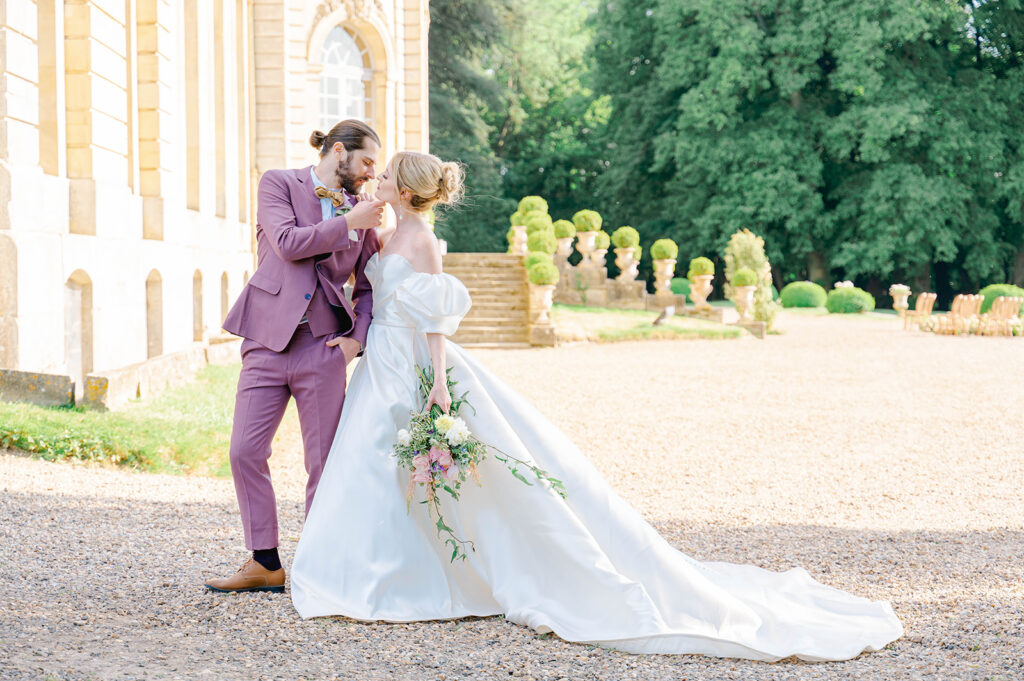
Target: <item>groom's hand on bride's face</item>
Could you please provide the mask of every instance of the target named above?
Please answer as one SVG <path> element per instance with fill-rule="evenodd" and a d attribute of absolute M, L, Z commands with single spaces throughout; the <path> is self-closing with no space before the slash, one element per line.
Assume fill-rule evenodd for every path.
<path fill-rule="evenodd" d="M 329 347 L 341 346 L 341 350 L 344 354 L 347 365 L 357 356 L 361 349 L 361 344 L 356 340 L 349 337 L 340 336 L 326 341 L 326 345 Z"/>
<path fill-rule="evenodd" d="M 346 215 L 346 221 L 349 229 L 358 230 L 363 230 L 372 229 L 380 226 L 383 214 L 384 202 L 377 200 L 364 201 L 360 200 Z"/>

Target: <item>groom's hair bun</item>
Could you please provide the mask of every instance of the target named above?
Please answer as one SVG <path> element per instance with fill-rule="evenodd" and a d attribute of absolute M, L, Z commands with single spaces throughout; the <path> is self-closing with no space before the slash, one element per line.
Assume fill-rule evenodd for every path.
<path fill-rule="evenodd" d="M 347 119 L 338 123 L 326 134 L 316 129 L 310 136 L 309 141 L 311 146 L 319 150 L 321 157 L 325 156 L 329 150 L 333 149 L 335 143 L 342 143 L 345 149 L 351 151 L 365 148 L 366 139 L 372 139 L 378 146 L 381 144 L 379 136 L 368 124 L 356 119 Z"/>
<path fill-rule="evenodd" d="M 464 193 L 464 170 L 458 162 L 445 162 L 431 154 L 416 152 L 400 152 L 392 159 L 392 169 L 396 185 L 400 192 L 407 191 L 411 194 L 410 205 L 415 210 L 424 212 L 436 205 L 451 205 L 457 203 Z"/>

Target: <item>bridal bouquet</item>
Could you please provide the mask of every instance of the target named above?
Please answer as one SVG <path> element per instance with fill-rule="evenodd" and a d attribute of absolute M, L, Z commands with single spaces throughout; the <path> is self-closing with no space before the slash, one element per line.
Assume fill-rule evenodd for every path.
<path fill-rule="evenodd" d="M 456 382 L 451 379 L 450 367 L 446 373 L 447 385 L 453 400 L 447 415 L 435 404 L 428 410 L 411 414 L 408 428 L 398 430 L 394 453 L 400 464 L 411 473 L 407 496 L 410 505 L 417 486 L 425 488 L 425 499 L 421 502 L 438 517 L 435 524 L 439 536 L 446 533 L 445 543 L 452 548 L 451 562 L 466 558 L 466 548 L 476 551 L 472 541 L 459 538 L 445 522 L 441 511 L 439 495 L 443 491 L 458 501 L 462 484 L 472 477 L 477 484 L 481 484 L 477 469 L 478 464 L 486 457 L 488 449 L 493 450 L 495 458 L 503 463 L 512 475 L 527 485 L 533 485 L 518 468 L 528 469 L 538 480 L 546 481 L 553 491 L 565 499 L 565 491 L 563 483 L 535 465 L 505 453 L 481 441 L 472 434 L 464 420 L 457 415 L 463 406 L 470 406 L 466 398 L 468 392 L 456 397 Z M 421 396 L 425 403 L 434 382 L 433 368 L 417 367 Z"/>

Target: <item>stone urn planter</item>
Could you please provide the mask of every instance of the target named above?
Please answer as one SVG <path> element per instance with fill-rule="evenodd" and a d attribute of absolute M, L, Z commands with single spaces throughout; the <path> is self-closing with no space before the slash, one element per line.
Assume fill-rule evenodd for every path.
<path fill-rule="evenodd" d="M 894 284 L 889 288 L 889 293 L 893 300 L 893 309 L 898 311 L 901 318 L 904 317 L 909 306 L 908 300 L 911 293 L 910 287 L 902 284 Z"/>
<path fill-rule="evenodd" d="M 591 251 L 589 255 L 591 263 L 595 266 L 601 268 L 605 267 L 606 263 L 606 259 L 607 249 L 596 249 Z"/>
<path fill-rule="evenodd" d="M 527 230 L 525 225 L 513 225 L 512 229 L 514 233 L 512 247 L 512 253 L 516 255 L 525 256 L 527 253 Z"/>
<path fill-rule="evenodd" d="M 540 285 L 529 283 L 529 292 L 530 298 L 529 307 L 531 323 L 535 325 L 544 325 L 551 324 L 551 312 L 553 301 L 553 296 L 556 286 L 554 285 Z"/>
<path fill-rule="evenodd" d="M 580 264 L 587 264 L 590 260 L 590 254 L 595 250 L 595 242 L 597 231 L 576 232 L 576 249 L 583 257 Z"/>
<path fill-rule="evenodd" d="M 711 282 L 714 278 L 713 274 L 696 275 L 691 278 L 691 287 L 689 296 L 694 304 L 696 310 L 707 310 L 712 308 L 707 299 L 713 291 L 713 286 Z"/>
<path fill-rule="evenodd" d="M 747 322 L 751 320 L 750 313 L 754 304 L 754 294 L 758 288 L 755 284 L 751 286 L 734 286 L 733 289 L 734 302 L 736 306 L 740 322 Z"/>
<path fill-rule="evenodd" d="M 671 293 L 671 280 L 673 276 L 676 260 L 674 259 L 655 259 L 653 261 L 655 280 L 655 290 L 658 292 L 667 293 Z"/>
<path fill-rule="evenodd" d="M 620 273 L 616 279 L 621 282 L 630 282 L 635 280 L 638 275 L 638 263 L 634 257 L 635 248 L 630 247 L 628 248 L 615 248 L 614 252 L 616 256 L 615 261 L 615 265 L 620 269 Z"/>
<path fill-rule="evenodd" d="M 556 239 L 557 245 L 556 255 L 566 259 L 571 256 L 574 238 L 572 237 L 568 237 L 566 238 L 560 238 Z"/>

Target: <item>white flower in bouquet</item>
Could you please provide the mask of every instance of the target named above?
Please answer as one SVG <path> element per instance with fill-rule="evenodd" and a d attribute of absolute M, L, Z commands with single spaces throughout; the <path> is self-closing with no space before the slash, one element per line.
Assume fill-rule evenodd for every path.
<path fill-rule="evenodd" d="M 400 429 L 397 434 L 397 440 L 400 445 L 404 446 L 408 446 L 411 442 L 411 435 L 409 431 L 405 429 Z"/>
<path fill-rule="evenodd" d="M 455 418 L 454 422 L 445 434 L 450 445 L 455 446 L 461 445 L 471 437 L 471 433 L 465 422 L 460 418 Z"/>
<path fill-rule="evenodd" d="M 456 423 L 456 419 L 450 415 L 444 414 L 435 419 L 434 425 L 438 433 L 442 435 L 446 435 L 451 427 Z"/>

